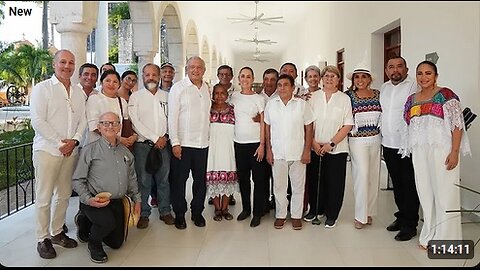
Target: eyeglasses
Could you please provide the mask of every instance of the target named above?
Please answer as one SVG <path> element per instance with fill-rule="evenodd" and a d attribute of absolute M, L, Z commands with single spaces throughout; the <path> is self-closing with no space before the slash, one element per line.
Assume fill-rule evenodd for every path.
<path fill-rule="evenodd" d="M 99 121 L 99 124 L 103 126 L 104 127 L 118 127 L 120 125 L 120 121 Z"/>
<path fill-rule="evenodd" d="M 337 75 L 324 75 L 323 78 L 328 79 L 332 79 L 337 77 Z"/>
<path fill-rule="evenodd" d="M 126 77 L 127 80 L 133 83 L 136 83 L 137 81 L 137 79 L 133 79 L 129 77 Z"/>

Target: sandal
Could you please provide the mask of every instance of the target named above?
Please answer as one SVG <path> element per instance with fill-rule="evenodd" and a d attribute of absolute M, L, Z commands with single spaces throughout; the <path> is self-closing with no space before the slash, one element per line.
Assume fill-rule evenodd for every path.
<path fill-rule="evenodd" d="M 373 220 L 371 216 L 368 216 L 367 221 L 367 225 L 372 225 L 373 224 Z"/>
<path fill-rule="evenodd" d="M 227 220 L 232 220 L 233 218 L 233 217 L 228 211 L 228 209 L 224 209 L 226 210 L 222 210 L 222 213 L 223 217 Z"/>
<path fill-rule="evenodd" d="M 362 229 L 364 226 L 364 224 L 359 221 L 355 219 L 354 222 L 354 227 L 357 229 Z"/>
<path fill-rule="evenodd" d="M 213 220 L 217 221 L 221 221 L 222 219 L 222 210 L 215 210 L 215 214 L 213 218 Z"/>

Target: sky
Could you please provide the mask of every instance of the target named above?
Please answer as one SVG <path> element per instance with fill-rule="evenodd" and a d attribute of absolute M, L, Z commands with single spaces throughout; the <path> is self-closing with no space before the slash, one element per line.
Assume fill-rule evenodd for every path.
<path fill-rule="evenodd" d="M 26 39 L 35 45 L 39 42 L 41 45 L 42 31 L 42 7 L 34 3 L 18 1 L 5 1 L 5 5 L 2 9 L 5 17 L 0 26 L 0 41 L 7 42 L 12 42 L 22 40 L 24 34 Z M 18 12 L 19 9 L 31 9 L 31 15 L 20 16 Z M 60 36 L 55 30 L 55 47 L 60 48 Z M 17 12 L 17 15 L 11 14 L 10 11 L 16 8 Z"/>

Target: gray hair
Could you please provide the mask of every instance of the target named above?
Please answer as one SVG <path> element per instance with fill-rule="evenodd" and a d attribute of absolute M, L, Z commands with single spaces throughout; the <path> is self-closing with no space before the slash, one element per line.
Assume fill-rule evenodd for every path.
<path fill-rule="evenodd" d="M 321 72 L 319 68 L 317 66 L 313 65 L 310 66 L 305 69 L 305 80 L 307 77 L 308 72 L 313 70 L 313 71 L 317 72 L 320 77 Z"/>

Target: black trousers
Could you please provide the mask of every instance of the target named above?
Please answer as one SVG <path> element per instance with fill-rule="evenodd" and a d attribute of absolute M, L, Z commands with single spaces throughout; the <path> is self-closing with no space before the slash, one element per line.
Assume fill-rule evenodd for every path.
<path fill-rule="evenodd" d="M 398 210 L 394 215 L 399 221 L 401 226 L 401 230 L 406 230 L 408 231 L 415 230 L 418 224 L 419 216 L 418 214 L 420 205 L 415 183 L 414 168 L 410 157 L 401 158 L 401 155 L 397 153 L 399 149 L 390 148 L 383 146 L 383 155 L 388 172 L 392 180 L 395 204 L 396 203 Z"/>
<path fill-rule="evenodd" d="M 181 161 L 174 156 L 172 156 L 171 165 L 171 197 L 172 204 L 176 217 L 184 217 L 187 210 L 186 193 L 186 183 L 191 169 L 193 180 L 192 191 L 193 197 L 190 206 L 192 212 L 192 216 L 201 215 L 205 207 L 204 205 L 206 194 L 206 176 L 207 164 L 208 148 L 200 148 L 182 147 L 182 152 Z"/>
<path fill-rule="evenodd" d="M 348 155 L 347 153 L 331 154 L 327 153 L 321 158 L 320 167 L 320 177 L 318 183 L 320 186 L 319 188 L 314 182 L 313 186 L 309 186 L 309 191 L 313 189 L 320 190 L 318 197 L 318 214 L 325 214 L 326 218 L 330 220 L 337 220 L 343 203 L 346 177 L 346 160 Z M 317 198 L 317 196 L 312 196 L 312 199 Z M 316 201 L 312 201 L 314 204 Z"/>
<path fill-rule="evenodd" d="M 114 249 L 120 248 L 124 241 L 124 213 L 122 199 L 112 199 L 109 204 L 105 207 L 100 208 L 92 207 L 86 204 L 80 203 L 80 209 L 83 214 L 85 214 L 88 219 L 91 223 L 89 239 L 89 243 L 95 245 L 101 245 L 103 241 L 108 246 Z"/>
<path fill-rule="evenodd" d="M 319 184 L 319 176 L 320 156 L 315 153 L 315 151 L 311 151 L 311 161 L 306 167 L 306 183 L 308 187 L 308 202 L 310 206 L 309 213 L 318 214 L 323 214 L 324 210 L 320 213 L 320 209 L 324 209 L 324 206 L 322 204 L 322 208 L 320 208 L 318 197 L 321 192 L 322 194 L 324 189 L 320 190 L 321 186 Z"/>
<path fill-rule="evenodd" d="M 265 177 L 266 163 L 265 157 L 261 162 L 256 161 L 257 157 L 254 155 L 256 150 L 259 146 L 259 143 L 252 143 L 242 144 L 234 142 L 234 144 L 237 173 L 239 180 L 240 191 L 242 200 L 242 211 L 250 213 L 252 212 L 251 201 L 251 186 L 250 177 L 252 176 L 254 185 L 253 194 L 253 216 L 262 216 L 264 211 L 265 195 L 265 182 L 267 181 Z"/>

